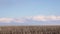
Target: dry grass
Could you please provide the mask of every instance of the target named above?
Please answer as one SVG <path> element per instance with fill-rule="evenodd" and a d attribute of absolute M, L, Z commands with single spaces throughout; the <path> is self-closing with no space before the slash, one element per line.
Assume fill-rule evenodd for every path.
<path fill-rule="evenodd" d="M 3 26 L 1 27 L 0 28 L 0 34 L 60 34 L 60 26 Z"/>

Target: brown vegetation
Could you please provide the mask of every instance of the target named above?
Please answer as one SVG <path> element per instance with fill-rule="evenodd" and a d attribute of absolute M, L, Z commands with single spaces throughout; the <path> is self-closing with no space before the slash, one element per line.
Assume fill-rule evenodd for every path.
<path fill-rule="evenodd" d="M 0 27 L 0 34 L 60 34 L 60 26 L 3 26 L 5 27 Z"/>

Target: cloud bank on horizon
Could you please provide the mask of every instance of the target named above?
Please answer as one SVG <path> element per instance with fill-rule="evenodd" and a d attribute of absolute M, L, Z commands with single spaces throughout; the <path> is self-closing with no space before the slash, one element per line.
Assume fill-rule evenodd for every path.
<path fill-rule="evenodd" d="M 0 18 L 0 22 L 5 23 L 16 22 L 21 22 L 19 23 L 24 22 L 26 21 L 22 19 L 21 19 L 9 18 Z"/>
<path fill-rule="evenodd" d="M 43 16 L 40 15 L 38 16 L 30 16 L 19 19 L 21 18 L 18 19 L 16 18 L 0 18 L 0 24 L 1 22 L 4 23 L 9 23 L 13 22 L 20 23 L 25 23 L 31 21 L 37 21 L 38 22 L 43 21 L 41 22 L 48 21 L 56 21 L 60 20 L 60 16 L 53 16 L 55 15 L 49 16 L 45 16 L 41 15 Z"/>

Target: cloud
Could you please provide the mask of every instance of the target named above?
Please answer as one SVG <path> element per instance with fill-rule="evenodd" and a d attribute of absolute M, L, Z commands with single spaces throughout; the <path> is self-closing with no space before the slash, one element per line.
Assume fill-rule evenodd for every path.
<path fill-rule="evenodd" d="M 23 23 L 27 21 L 24 19 L 15 19 L 13 20 L 14 22 Z"/>
<path fill-rule="evenodd" d="M 11 18 L 0 18 L 0 22 L 10 22 L 14 20 Z"/>
<path fill-rule="evenodd" d="M 27 17 L 27 18 L 37 21 L 50 21 L 53 20 L 51 21 L 56 20 L 60 20 L 60 16 L 53 16 L 55 15 L 48 16 L 44 16 L 38 15 L 40 16 L 35 16 Z"/>
<path fill-rule="evenodd" d="M 24 19 L 20 19 L 10 18 L 0 18 L 0 22 L 6 23 L 15 22 L 22 23 L 26 21 Z"/>
<path fill-rule="evenodd" d="M 24 23 L 32 21 L 57 21 L 58 20 L 59 21 L 60 20 L 60 16 L 55 16 L 53 15 L 49 16 L 45 16 L 41 15 L 43 16 L 40 15 L 38 16 L 32 16 L 24 17 L 23 19 L 21 18 L 22 19 L 12 18 L 0 18 L 0 22 L 7 23 L 15 22 L 16 23 Z"/>

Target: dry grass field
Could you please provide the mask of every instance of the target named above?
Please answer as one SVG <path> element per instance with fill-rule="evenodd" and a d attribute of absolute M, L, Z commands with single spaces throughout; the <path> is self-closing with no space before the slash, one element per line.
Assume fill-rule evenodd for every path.
<path fill-rule="evenodd" d="M 0 34 L 60 34 L 60 26 L 0 26 Z"/>

